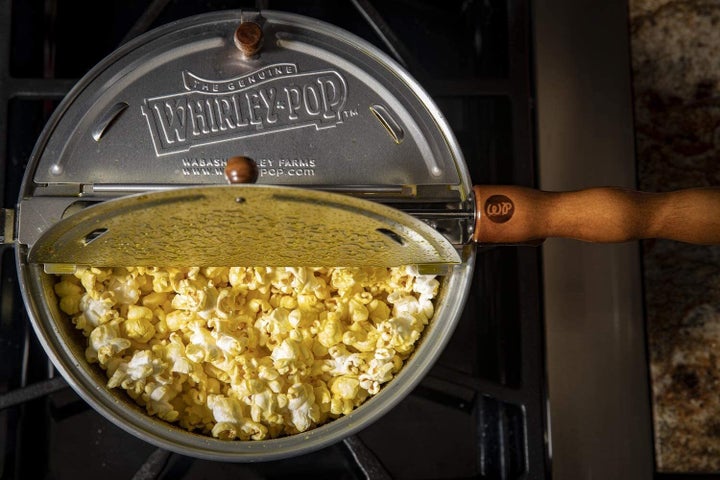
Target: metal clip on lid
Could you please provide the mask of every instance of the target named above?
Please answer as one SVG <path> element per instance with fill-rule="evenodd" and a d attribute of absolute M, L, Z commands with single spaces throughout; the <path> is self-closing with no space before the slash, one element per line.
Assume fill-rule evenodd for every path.
<path fill-rule="evenodd" d="M 0 209 L 0 218 L 2 218 L 3 229 L 0 238 L 0 246 L 4 247 L 10 245 L 14 245 L 15 217 L 15 211 L 12 209 L 6 209 L 2 208 L 4 209 Z"/>

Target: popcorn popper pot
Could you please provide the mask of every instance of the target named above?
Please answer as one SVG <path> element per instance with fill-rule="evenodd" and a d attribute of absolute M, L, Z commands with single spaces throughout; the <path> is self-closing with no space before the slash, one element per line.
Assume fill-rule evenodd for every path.
<path fill-rule="evenodd" d="M 24 178 L 14 222 L 6 222 L 6 239 L 13 239 L 24 299 L 34 328 L 50 358 L 72 387 L 101 414 L 131 433 L 151 443 L 184 454 L 216 460 L 247 461 L 268 460 L 302 454 L 336 442 L 375 421 L 409 393 L 430 368 L 454 330 L 469 289 L 477 243 L 538 243 L 547 237 L 562 236 L 604 242 L 656 236 L 701 243 L 720 243 L 720 195 L 716 189 L 700 189 L 662 194 L 644 194 L 607 188 L 555 194 L 510 186 L 473 186 L 456 140 L 435 104 L 413 78 L 372 45 L 334 26 L 304 17 L 272 11 L 226 11 L 189 18 L 154 30 L 123 46 L 90 71 L 61 102 L 37 143 Z M 105 372 L 85 360 L 85 338 L 59 310 L 53 288 L 53 274 L 71 271 L 75 265 L 112 266 L 146 265 L 165 266 L 253 265 L 258 266 L 385 266 L 415 264 L 420 271 L 442 275 L 434 317 L 406 365 L 380 392 L 348 415 L 301 434 L 263 441 L 225 441 L 193 433 L 151 417 L 122 391 L 107 389 Z"/>

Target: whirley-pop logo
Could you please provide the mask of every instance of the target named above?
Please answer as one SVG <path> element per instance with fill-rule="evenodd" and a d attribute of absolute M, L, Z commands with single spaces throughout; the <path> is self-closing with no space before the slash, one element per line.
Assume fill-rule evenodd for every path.
<path fill-rule="evenodd" d="M 146 118 L 157 156 L 189 151 L 192 147 L 303 127 L 330 128 L 342 122 L 342 111 L 347 99 L 347 86 L 345 80 L 339 72 L 333 70 L 299 73 L 296 64 L 284 63 L 271 65 L 244 75 L 221 81 L 205 80 L 185 70 L 182 75 L 185 92 L 145 99 L 142 112 Z"/>

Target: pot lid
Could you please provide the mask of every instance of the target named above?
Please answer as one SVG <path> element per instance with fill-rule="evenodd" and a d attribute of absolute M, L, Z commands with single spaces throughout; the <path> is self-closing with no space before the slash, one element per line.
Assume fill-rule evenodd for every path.
<path fill-rule="evenodd" d="M 139 192 L 224 184 L 228 159 L 241 155 L 255 163 L 257 185 L 302 187 L 345 193 L 402 208 L 442 231 L 452 244 L 463 245 L 471 231 L 472 188 L 466 166 L 456 142 L 440 111 L 423 89 L 402 68 L 369 43 L 337 27 L 307 17 L 279 12 L 246 10 L 204 14 L 160 27 L 126 44 L 97 65 L 70 92 L 56 110 L 37 143 L 24 178 L 17 214 L 17 240 L 29 249 L 53 225 L 86 205 Z"/>
<path fill-rule="evenodd" d="M 184 188 L 127 196 L 95 205 L 55 224 L 42 236 L 30 251 L 28 258 L 30 263 L 45 263 L 46 271 L 59 272 L 81 265 L 102 267 L 117 266 L 215 266 L 228 265 L 251 266 L 395 266 L 411 264 L 435 268 L 461 263 L 458 253 L 445 237 L 423 222 L 396 209 L 377 203 L 344 195 L 307 189 L 253 185 L 249 186 L 219 186 Z"/>
<path fill-rule="evenodd" d="M 132 186 L 224 183 L 223 169 L 229 157 L 240 155 L 254 159 L 259 170 L 258 183 L 278 185 L 341 186 L 365 186 L 403 194 L 428 185 L 458 186 L 461 182 L 457 164 L 462 162 L 438 126 L 439 112 L 414 81 L 386 56 L 362 40 L 334 26 L 300 16 L 275 12 L 228 11 L 198 16 L 157 29 L 114 52 L 75 87 L 44 139 L 33 178 L 38 185 L 80 185 L 84 193 L 128 190 Z M 237 40 L 239 25 L 257 24 L 263 39 L 258 51 L 248 57 Z"/>

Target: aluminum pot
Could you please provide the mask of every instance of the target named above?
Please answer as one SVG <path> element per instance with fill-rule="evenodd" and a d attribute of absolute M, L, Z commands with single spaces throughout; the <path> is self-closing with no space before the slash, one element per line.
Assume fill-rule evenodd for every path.
<path fill-rule="evenodd" d="M 472 185 L 456 140 L 436 106 L 419 85 L 391 59 L 370 44 L 334 26 L 305 17 L 272 11 L 225 11 L 194 17 L 156 29 L 121 47 L 83 77 L 56 110 L 37 143 L 24 178 L 16 214 L 16 260 L 22 292 L 34 330 L 55 366 L 76 392 L 103 416 L 132 434 L 155 445 L 182 454 L 214 460 L 248 462 L 283 458 L 309 452 L 343 439 L 380 418 L 407 395 L 434 364 L 457 324 L 471 283 L 475 246 L 463 245 L 472 229 L 458 220 L 434 220 L 458 246 L 462 261 L 443 275 L 435 316 L 407 364 L 380 392 L 351 413 L 307 432 L 282 438 L 259 441 L 224 441 L 193 433 L 150 416 L 123 392 L 106 388 L 106 372 L 84 360 L 86 340 L 58 308 L 49 267 L 28 261 L 28 254 L 50 227 L 88 205 L 140 192 L 224 183 L 223 169 L 228 158 L 240 153 L 256 160 L 258 184 L 299 186 L 335 191 L 388 203 L 400 203 L 434 211 L 472 204 Z"/>

